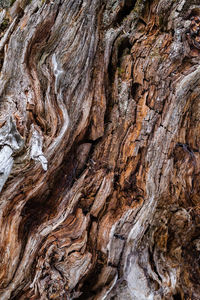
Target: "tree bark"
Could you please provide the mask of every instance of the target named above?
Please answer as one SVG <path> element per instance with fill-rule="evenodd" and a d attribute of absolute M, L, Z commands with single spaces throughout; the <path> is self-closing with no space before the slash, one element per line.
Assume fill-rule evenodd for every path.
<path fill-rule="evenodd" d="M 0 19 L 1 40 L 0 45 L 0 109 L 0 262 L 0 299 L 128 299 L 200 299 L 199 266 L 200 241 L 199 232 L 200 210 L 199 202 L 200 198 L 200 100 L 200 11 L 199 0 L 31 0 L 16 0 L 9 8 L 8 1 L 1 4 Z"/>

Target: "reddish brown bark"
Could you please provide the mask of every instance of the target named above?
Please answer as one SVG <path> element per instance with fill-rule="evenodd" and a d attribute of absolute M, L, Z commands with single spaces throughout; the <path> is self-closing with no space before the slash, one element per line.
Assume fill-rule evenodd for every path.
<path fill-rule="evenodd" d="M 0 11 L 1 29 L 1 39 L 0 46 L 1 56 L 0 93 L 1 97 L 0 158 L 1 212 L 0 222 L 1 236 L 0 299 L 199 299 L 199 259 L 200 243 L 199 234 L 200 132 L 199 119 L 200 115 L 199 96 L 200 67 L 199 63 L 200 49 L 200 8 L 197 0 L 123 1 L 75 0 L 31 2 L 16 0 L 11 8 Z"/>

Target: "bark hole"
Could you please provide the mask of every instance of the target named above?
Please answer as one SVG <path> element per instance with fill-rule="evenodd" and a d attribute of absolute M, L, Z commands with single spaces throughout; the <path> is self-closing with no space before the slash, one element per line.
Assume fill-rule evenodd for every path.
<path fill-rule="evenodd" d="M 129 15 L 133 9 L 137 1 L 138 0 L 124 0 L 126 1 L 121 1 L 121 2 L 120 6 L 122 7 L 119 11 L 116 17 L 114 22 L 114 26 L 120 25 L 123 21 L 125 17 Z"/>

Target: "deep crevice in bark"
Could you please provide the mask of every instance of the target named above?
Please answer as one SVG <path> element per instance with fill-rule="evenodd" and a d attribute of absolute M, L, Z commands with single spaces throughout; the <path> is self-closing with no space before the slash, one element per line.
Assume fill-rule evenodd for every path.
<path fill-rule="evenodd" d="M 25 8 L 21 0 L 16 0 L 16 5 L 22 8 L 15 11 L 0 12 L 0 21 L 16 14 L 18 19 L 1 52 L 3 66 L 0 76 L 1 101 L 0 154 L 2 168 L 0 172 L 0 183 L 3 187 L 0 204 L 2 215 L 0 219 L 1 239 L 0 298 L 5 299 L 110 299 L 181 299 L 185 298 L 199 299 L 198 269 L 199 237 L 199 160 L 199 88 L 199 9 L 197 0 L 185 1 L 109 1 L 102 3 L 97 0 L 85 1 L 59 1 L 40 3 L 34 0 Z M 4 126 L 8 126 L 10 116 L 16 125 L 16 131 L 23 136 L 24 147 L 20 148 L 21 136 L 6 135 Z M 10 24 L 1 23 L 2 37 L 6 34 Z"/>
<path fill-rule="evenodd" d="M 113 26 L 119 26 L 124 20 L 131 12 L 134 8 L 137 1 L 138 0 L 124 0 L 119 3 L 119 6 L 121 6 L 121 10 L 120 8 L 119 11 L 116 16 L 113 23 Z"/>

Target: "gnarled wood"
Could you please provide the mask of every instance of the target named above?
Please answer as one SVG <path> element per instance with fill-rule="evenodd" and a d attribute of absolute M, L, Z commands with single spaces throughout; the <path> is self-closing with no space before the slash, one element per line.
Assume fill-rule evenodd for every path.
<path fill-rule="evenodd" d="M 200 299 L 199 272 L 199 260 L 200 242 L 199 234 L 200 132 L 199 120 L 200 116 L 199 88 L 200 78 L 200 8 L 198 0 L 122 0 L 79 0 L 31 1 L 17 0 L 8 9 L 5 1 L 0 12 L 1 33 L 0 52 L 1 61 L 0 86 L 1 105 L 0 120 L 0 188 L 2 188 L 0 202 L 0 265 L 0 299 Z"/>

